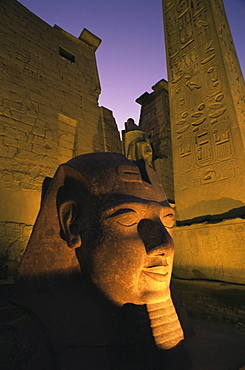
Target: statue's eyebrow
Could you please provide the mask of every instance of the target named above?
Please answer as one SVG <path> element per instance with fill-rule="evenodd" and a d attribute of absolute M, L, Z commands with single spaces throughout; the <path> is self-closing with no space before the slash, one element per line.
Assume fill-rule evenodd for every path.
<path fill-rule="evenodd" d="M 107 219 L 113 217 L 119 216 L 119 215 L 128 213 L 132 212 L 136 213 L 136 211 L 134 209 L 130 208 L 120 208 L 117 210 L 114 209 L 110 215 L 106 216 Z"/>
<path fill-rule="evenodd" d="M 114 202 L 107 207 L 102 213 L 103 217 L 108 218 L 121 214 L 129 212 L 133 212 L 137 213 L 139 212 L 146 211 L 147 213 L 148 204 L 152 202 L 149 200 L 142 199 L 142 201 L 138 201 L 132 200 L 132 202 L 129 201 L 125 202 L 126 201 L 119 202 L 121 201 Z M 160 209 L 164 210 L 165 216 L 163 213 L 163 217 L 165 217 L 169 214 L 175 216 L 175 212 L 173 208 L 170 207 L 167 201 L 163 201 L 161 202 L 157 202 L 160 207 Z"/>
<path fill-rule="evenodd" d="M 119 215 L 120 214 L 131 212 L 133 212 L 137 213 L 137 211 L 139 208 L 140 206 L 141 210 L 143 207 L 144 209 L 147 207 L 147 203 L 143 202 L 126 202 L 128 203 L 123 202 L 123 203 L 115 204 L 108 208 L 103 212 L 103 216 L 106 218 L 108 218 Z M 136 207 L 138 208 L 136 211 Z"/>

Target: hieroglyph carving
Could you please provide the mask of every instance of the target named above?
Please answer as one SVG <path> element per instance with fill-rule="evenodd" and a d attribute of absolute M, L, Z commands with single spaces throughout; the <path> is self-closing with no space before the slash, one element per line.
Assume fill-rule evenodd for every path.
<path fill-rule="evenodd" d="M 172 124 L 178 150 L 178 165 L 181 173 L 193 170 L 209 165 L 211 173 L 217 173 L 217 162 L 226 161 L 225 168 L 229 169 L 229 160 L 235 157 L 233 133 L 230 124 L 235 112 L 231 104 L 230 92 L 226 89 L 227 77 L 222 67 L 224 62 L 221 55 L 218 37 L 225 43 L 230 44 L 231 37 L 224 24 L 225 22 L 223 6 L 221 1 L 215 1 L 211 5 L 209 0 L 177 0 L 173 1 L 163 1 L 166 41 L 168 53 L 168 67 L 169 71 Z M 230 76 L 232 92 L 240 114 L 245 113 L 237 93 L 241 90 L 237 70 L 237 64 L 233 57 L 235 55 L 230 45 L 225 57 L 225 63 L 229 65 L 228 72 Z M 217 33 L 211 16 L 212 12 L 223 13 L 220 27 Z M 199 180 L 199 185 L 206 183 Z M 197 172 L 194 176 L 198 177 Z"/>

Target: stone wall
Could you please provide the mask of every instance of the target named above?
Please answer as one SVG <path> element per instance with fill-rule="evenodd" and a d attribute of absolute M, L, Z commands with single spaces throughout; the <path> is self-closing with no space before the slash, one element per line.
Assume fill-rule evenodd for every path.
<path fill-rule="evenodd" d="M 139 126 L 146 134 L 150 142 L 153 149 L 153 165 L 156 172 L 163 185 L 165 191 L 169 199 L 174 200 L 173 174 L 172 155 L 171 135 L 169 111 L 168 88 L 167 82 L 165 80 L 161 80 L 152 87 L 153 91 L 152 93 L 144 93 L 135 101 L 141 105 L 141 108 Z"/>
<path fill-rule="evenodd" d="M 240 284 L 245 284 L 245 271 L 244 267 L 245 251 L 245 241 L 244 237 L 245 231 L 245 220 L 240 218 L 236 218 L 214 223 L 202 223 L 177 227 L 174 230 L 174 235 L 176 247 L 174 267 L 174 276 L 181 278 L 188 279 L 214 280 Z"/>
<path fill-rule="evenodd" d="M 1 0 L 0 5 L 0 27 L 1 31 L 0 48 L 0 119 L 0 224 L 1 239 L 0 244 L 1 266 L 7 254 L 9 259 L 19 261 L 39 209 L 42 181 L 47 176 L 52 177 L 58 165 L 66 161 L 73 156 L 90 152 L 110 151 L 120 151 L 120 141 L 115 120 L 103 118 L 106 108 L 98 107 L 98 98 L 101 90 L 96 63 L 95 52 L 102 40 L 85 29 L 77 39 L 57 26 L 52 27 L 33 14 L 15 0 Z M 110 146 L 104 135 L 106 131 L 110 132 Z"/>
<path fill-rule="evenodd" d="M 107 152 L 114 152 L 121 153 L 122 151 L 122 144 L 121 142 L 119 133 L 115 119 L 113 115 L 112 111 L 104 107 L 100 107 L 101 111 L 102 126 L 104 141 L 104 151 Z"/>

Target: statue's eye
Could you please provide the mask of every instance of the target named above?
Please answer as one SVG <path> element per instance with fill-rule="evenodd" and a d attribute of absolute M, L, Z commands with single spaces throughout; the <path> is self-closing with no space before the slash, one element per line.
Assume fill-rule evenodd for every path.
<path fill-rule="evenodd" d="M 138 223 L 138 219 L 137 214 L 135 210 L 128 208 L 124 208 L 126 209 L 120 209 L 108 216 L 108 220 L 110 218 L 112 218 L 118 223 L 123 226 L 128 227 L 132 226 Z"/>
<path fill-rule="evenodd" d="M 171 213 L 170 213 L 166 215 L 164 215 L 161 219 L 163 224 L 166 228 L 170 228 L 170 229 L 174 227 L 175 225 L 176 220 L 175 219 L 175 215 Z"/>

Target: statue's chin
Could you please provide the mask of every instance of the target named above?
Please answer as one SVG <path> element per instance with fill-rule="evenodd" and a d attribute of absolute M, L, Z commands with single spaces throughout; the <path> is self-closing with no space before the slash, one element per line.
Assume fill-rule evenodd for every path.
<path fill-rule="evenodd" d="M 154 292 L 147 292 L 142 296 L 141 300 L 141 304 L 153 304 L 155 303 L 167 301 L 171 296 L 169 287 L 166 289 Z"/>
<path fill-rule="evenodd" d="M 113 284 L 109 285 L 100 284 L 96 279 L 93 279 L 93 282 L 106 298 L 113 303 L 118 306 L 122 306 L 128 303 L 138 305 L 152 304 L 167 301 L 171 296 L 170 291 L 169 282 L 164 282 L 158 283 L 160 282 L 155 283 L 151 286 L 143 287 L 143 289 L 138 289 L 136 285 L 136 289 L 124 289 Z"/>
<path fill-rule="evenodd" d="M 126 304 L 130 303 L 131 304 L 138 305 L 153 304 L 167 301 L 170 297 L 170 293 L 168 294 L 148 294 L 148 293 L 143 296 L 139 298 L 138 299 L 134 297 L 134 299 L 122 299 L 121 297 L 117 297 L 113 296 L 113 297 L 109 295 L 105 295 L 106 298 L 107 296 L 107 299 L 117 306 L 121 307 Z"/>

